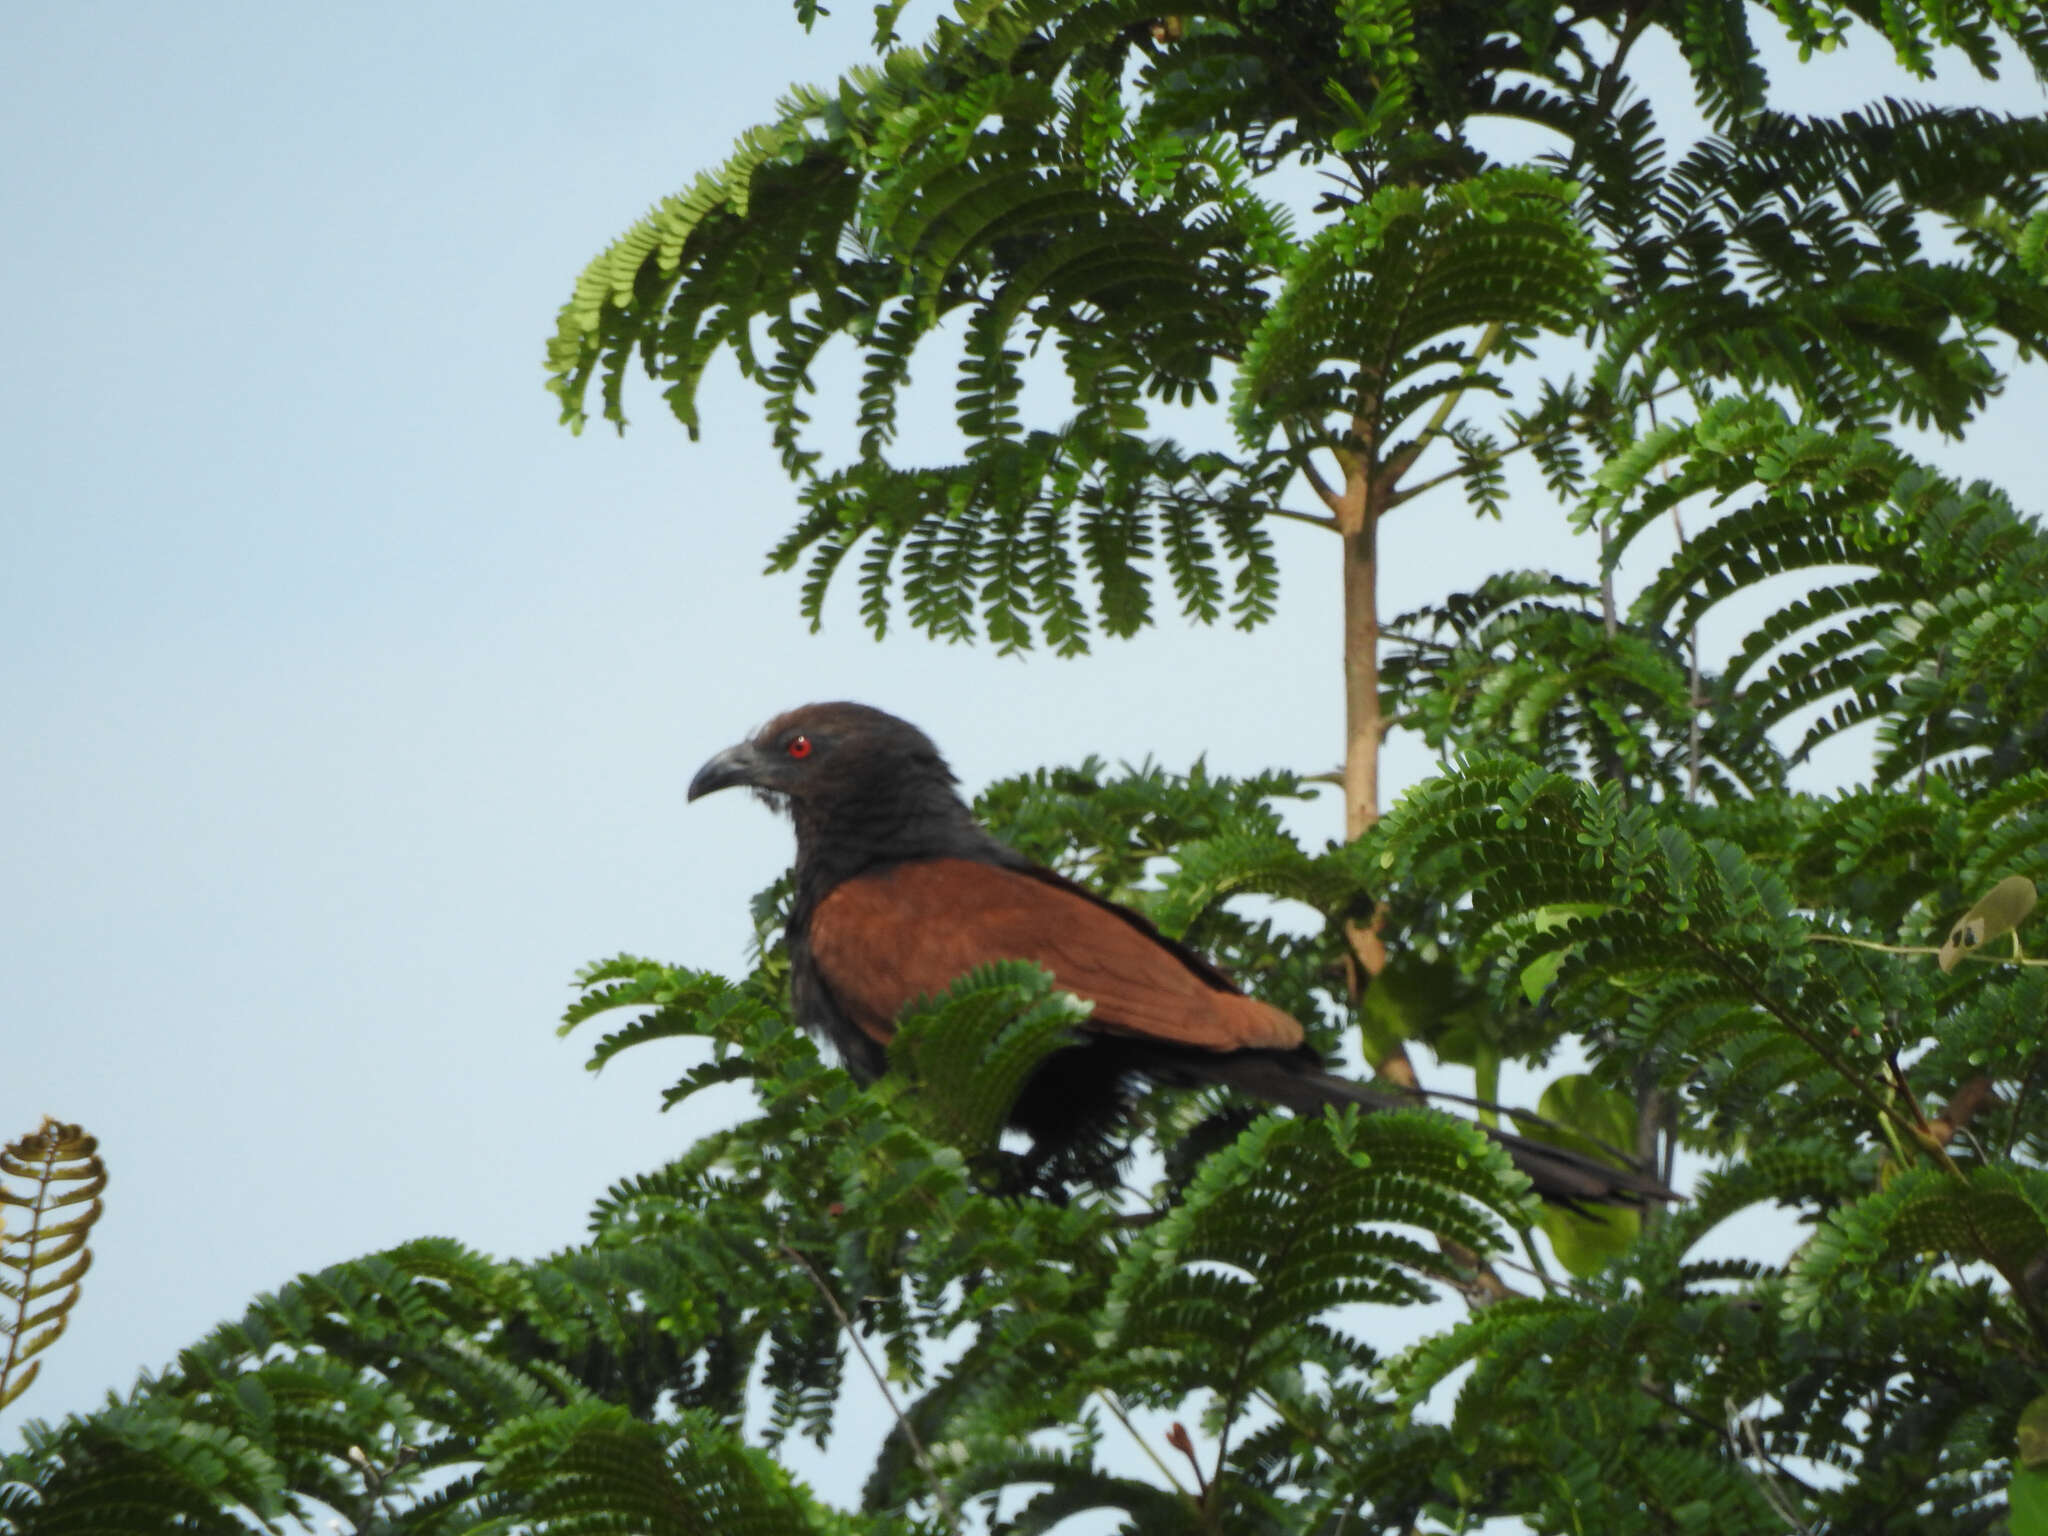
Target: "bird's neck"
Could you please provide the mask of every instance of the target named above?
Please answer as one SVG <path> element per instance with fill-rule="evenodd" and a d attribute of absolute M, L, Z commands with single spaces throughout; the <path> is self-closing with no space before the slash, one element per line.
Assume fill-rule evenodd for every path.
<path fill-rule="evenodd" d="M 1008 851 L 980 826 L 967 806 L 950 792 L 943 795 L 863 795 L 855 805 L 839 807 L 791 806 L 796 835 L 795 896 L 800 909 L 806 912 L 838 885 L 874 868 L 915 860 L 941 858 L 999 859 Z"/>

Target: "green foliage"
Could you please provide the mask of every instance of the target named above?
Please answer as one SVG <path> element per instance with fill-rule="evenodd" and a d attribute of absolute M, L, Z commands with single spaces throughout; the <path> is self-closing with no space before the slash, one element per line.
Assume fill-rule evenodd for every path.
<path fill-rule="evenodd" d="M 1318 1320 L 1347 1303 L 1420 1301 L 1431 1293 L 1418 1277 L 1450 1272 L 1445 1259 L 1422 1243 L 1374 1228 L 1400 1222 L 1487 1254 L 1506 1248 L 1506 1233 L 1488 1213 L 1527 1220 L 1530 1208 L 1504 1192 L 1513 1184 L 1505 1153 L 1447 1118 L 1417 1112 L 1359 1118 L 1354 1113 L 1315 1120 L 1263 1119 L 1206 1160 L 1172 1212 L 1130 1246 L 1112 1282 L 1107 1310 L 1111 1348 L 1147 1363 L 1147 1395 L 1168 1405 L 1205 1388 L 1231 1408 L 1270 1378 L 1286 1382 L 1305 1360 L 1328 1359 L 1336 1340 Z"/>
<path fill-rule="evenodd" d="M 1369 1530 L 1517 1513 L 1536 1528 L 1781 1530 L 1785 1498 L 1830 1528 L 1866 1529 L 1907 1480 L 1930 1528 L 1969 1529 L 2038 1382 L 2039 1319 L 2020 1271 L 2048 1247 L 2047 1110 L 2018 1093 L 1934 1155 L 1884 1054 L 1915 1054 L 1911 1089 L 1931 1102 L 1985 1066 L 2010 1086 L 2038 1071 L 2046 977 L 2013 963 L 1959 967 L 1811 942 L 1821 931 L 1932 928 L 1962 908 L 1943 891 L 1980 888 L 1987 848 L 2036 848 L 2046 788 L 2030 775 L 1985 802 L 1912 800 L 1945 860 L 1920 886 L 1864 881 L 1846 829 L 1876 814 L 1803 801 L 1793 824 L 1674 800 L 1637 802 L 1519 757 L 1469 761 L 1410 795 L 1365 844 L 1312 855 L 1277 820 L 1299 781 L 1074 769 L 997 784 L 980 810 L 1019 844 L 1064 847 L 1066 866 L 1120 897 L 1186 913 L 1242 956 L 1270 929 L 1230 909 L 1294 870 L 1299 948 L 1268 956 L 1261 987 L 1352 1017 L 1332 956 L 1365 870 L 1431 896 L 1387 909 L 1434 930 L 1457 987 L 1512 1007 L 1500 1025 L 1578 1039 L 1592 1071 L 1558 1078 L 1538 1108 L 1598 1142 L 1630 1137 L 1637 1072 L 1649 1066 L 1689 1142 L 1719 1163 L 1686 1206 L 1605 1244 L 1530 1202 L 1498 1150 L 1433 1112 L 1245 1120 L 1208 1094 L 1157 1090 L 1138 1104 L 1134 1132 L 1161 1154 L 1126 1183 L 1075 1187 L 1064 1203 L 1008 1193 L 991 1133 L 1024 1071 L 1083 1017 L 1028 965 L 982 971 L 904 1022 L 891 1077 L 862 1091 L 787 1023 L 772 950 L 742 983 L 623 956 L 588 970 L 565 1028 L 634 1016 L 592 1043 L 592 1065 L 630 1066 L 649 1039 L 707 1042 L 666 1101 L 738 1077 L 756 1096 L 755 1114 L 603 1198 L 582 1246 L 509 1265 L 429 1241 L 301 1278 L 102 1412 L 28 1430 L 0 1485 L 0 1530 L 286 1528 L 336 1510 L 363 1529 L 434 1532 L 724 1528 L 892 1532 L 943 1527 L 963 1507 L 1041 1530 L 1088 1509 L 1149 1529 L 1309 1528 L 1344 1511 Z M 851 1412 L 849 1321 L 907 1401 L 856 1510 L 827 1509 L 770 1459 L 788 1433 L 826 1440 Z M 1538 1215 L 1574 1276 L 1495 1304 L 1388 1361 L 1373 1344 L 1375 1312 L 1464 1284 Z M 1790 1267 L 1702 1256 L 1732 1217 L 1777 1203 L 1818 1224 Z M 1204 1488 L 1174 1474 L 1157 1423 L 1199 1424 Z M 1119 1449 L 1135 1432 L 1167 1470 L 1137 1476 Z M 1556 957 L 1537 1009 L 1522 990 L 1532 954 Z M 1444 1428 L 1432 1408 L 1464 1369 Z"/>
<path fill-rule="evenodd" d="M 519 1418 L 491 1436 L 480 1449 L 492 1483 L 521 1500 L 521 1513 L 474 1527 L 479 1533 L 540 1531 L 550 1536 L 592 1536 L 627 1529 L 653 1536 L 694 1536 L 707 1530 L 765 1536 L 832 1531 L 836 1524 L 797 1493 L 770 1459 L 745 1445 L 715 1417 L 691 1411 L 657 1427 L 614 1405 L 583 1402 Z"/>
<path fill-rule="evenodd" d="M 799 87 L 726 160 L 627 230 L 580 277 L 548 353 L 565 420 L 622 422 L 636 362 L 693 433 L 706 381 L 728 366 L 758 390 L 800 511 L 769 564 L 804 571 L 800 605 L 814 625 L 843 573 L 867 624 L 1074 653 L 1163 611 L 1254 627 L 1278 602 L 1272 516 L 1344 533 L 1441 485 L 1500 516 L 1524 454 L 1571 534 L 1600 539 L 1599 583 L 1510 570 L 1385 625 L 1380 714 L 1434 752 L 1439 770 L 1348 846 L 1303 839 L 1310 780 L 1083 763 L 993 785 L 978 809 L 1000 836 L 1218 959 L 1331 1055 L 1467 1066 L 1490 1102 L 1512 1062 L 1538 1074 L 1536 1106 L 1479 1113 L 1598 1157 L 1653 1147 L 1688 1199 L 1639 1214 L 1538 1209 L 1492 1142 L 1432 1110 L 1282 1118 L 1206 1090 L 1135 1092 L 1118 1146 L 1021 1179 L 1001 1122 L 1027 1076 L 1087 1018 L 1024 963 L 978 971 L 902 1019 L 884 1081 L 861 1089 L 790 1022 L 781 882 L 757 899 L 754 967 L 740 979 L 623 955 L 589 968 L 563 1030 L 599 1027 L 588 1065 L 639 1072 L 655 1039 L 690 1054 L 662 1107 L 746 1104 L 739 1119 L 606 1192 L 577 1246 L 508 1263 L 429 1239 L 298 1278 L 100 1410 L 25 1428 L 0 1466 L 0 1534 L 325 1528 L 386 1532 L 1047 1532 L 1077 1517 L 1137 1532 L 1446 1532 L 1506 1519 L 1538 1533 L 2026 1532 L 2048 1525 L 2041 1383 L 2048 1370 L 2048 971 L 2023 894 L 2048 877 L 2048 536 L 1997 487 L 1948 480 L 1898 446 L 1906 424 L 1960 435 L 2014 367 L 2048 350 L 2048 120 L 1887 100 L 1835 116 L 1786 114 L 1757 40 L 1771 30 L 1808 55 L 1867 32 L 1909 69 L 2048 67 L 2048 19 L 2012 1 L 1532 6 L 1489 0 L 1239 0 L 1168 16 L 1119 0 L 970 0 L 900 47 L 901 4 L 876 7 L 877 60 L 828 89 Z M 1685 62 L 1710 135 L 1668 145 L 1633 55 L 1655 33 Z M 858 1501 L 818 1499 L 779 1456 L 793 1434 L 873 1460 Z M 1865 781 L 1822 794 L 1789 787 L 1801 763 L 1860 728 L 1876 745 Z M 905 446 L 912 373 L 948 387 L 955 444 Z M 1393 1308 L 1455 1292 L 1463 1318 L 1395 1348 Z M 839 440 L 813 428 L 816 379 L 848 375 Z M 1738 613 L 1745 631 L 1725 658 L 1703 651 L 1701 625 Z M 1390 954 L 1361 996 L 1353 984 L 1362 930 Z"/>
<path fill-rule="evenodd" d="M 1879 721 L 1878 784 L 1937 772 L 1973 788 L 2004 777 L 2039 753 L 2048 725 L 2041 712 L 2047 617 L 2038 598 L 2048 577 L 2048 549 L 2035 526 L 1988 485 L 1957 488 L 1870 432 L 1827 432 L 1794 421 L 1773 400 L 1729 397 L 1703 411 L 1697 422 L 1671 424 L 1608 464 L 1585 513 L 1608 526 L 1610 566 L 1650 526 L 1695 498 L 1753 497 L 1694 535 L 1637 600 L 1631 618 L 1638 624 L 1690 632 L 1715 605 L 1771 576 L 1797 572 L 1819 578 L 1753 628 L 1719 684 L 1734 696 L 1733 714 L 1755 730 L 1833 705 L 1807 725 L 1793 762 L 1850 726 Z"/>
<path fill-rule="evenodd" d="M 1442 605 L 1398 616 L 1388 628 L 1396 647 L 1384 670 L 1384 695 L 1395 708 L 1391 718 L 1443 754 L 1465 739 L 1495 742 L 1560 771 L 1587 774 L 1673 797 L 1696 790 L 1724 800 L 1756 795 L 1782 786 L 1784 764 L 1760 733 L 1735 727 L 1741 717 L 1717 711 L 1701 722 L 1683 643 L 1656 624 L 1608 625 L 1597 607 L 1598 589 L 1545 573 L 1508 571 Z M 1702 705 L 1717 702 L 1715 693 L 1703 691 Z"/>
<path fill-rule="evenodd" d="M 1034 1070 L 1063 1045 L 1071 1044 L 1089 1012 L 1088 1004 L 1054 989 L 1051 974 L 1026 962 L 1000 962 L 969 973 L 940 998 L 906 1010 L 888 1047 L 892 1084 L 910 1116 L 922 1122 L 935 1137 L 971 1156 L 997 1147 L 1010 1109 Z"/>
<path fill-rule="evenodd" d="M 1868 1306 L 1890 1300 L 1878 1278 L 1881 1271 L 1922 1255 L 1964 1255 L 2014 1274 L 2048 1247 L 2048 1172 L 1994 1165 L 1969 1168 L 1960 1178 L 1926 1166 L 1902 1170 L 1877 1192 L 1831 1214 L 1790 1271 L 1784 1304 L 1795 1318 L 1812 1316 L 1824 1294 L 1854 1296 Z"/>
<path fill-rule="evenodd" d="M 1643 10 L 1604 0 L 1563 21 L 1537 7 L 1459 0 L 1418 18 L 1403 0 L 1232 4 L 1165 22 L 1116 0 L 966 6 L 920 46 L 896 48 L 827 89 L 795 88 L 723 165 L 659 205 L 589 265 L 564 309 L 547 359 L 566 422 L 581 427 L 595 383 L 604 417 L 623 426 L 625 377 L 636 357 L 693 433 L 702 380 L 721 357 L 756 385 L 803 510 L 770 568 L 806 567 L 801 609 L 815 626 L 835 575 L 853 576 L 864 622 L 885 630 L 901 586 L 912 623 L 935 636 L 1073 651 L 1150 621 L 1160 566 L 1188 617 L 1255 625 L 1273 611 L 1278 575 L 1263 521 L 1286 506 L 1293 475 L 1320 446 L 1358 457 L 1391 490 L 1432 442 L 1455 442 L 1474 505 L 1498 509 L 1500 456 L 1531 447 L 1560 485 L 1654 429 L 1659 394 L 1781 390 L 1819 427 L 1910 420 L 1958 433 L 1998 386 L 2001 347 L 2033 353 L 2048 339 L 2039 239 L 2048 123 L 1890 100 L 1835 119 L 1773 113 L 1740 6 L 1709 0 Z M 1803 49 L 1826 48 L 1862 21 L 1881 29 L 1907 67 L 1925 74 L 1938 39 L 1988 71 L 2007 53 L 2048 69 L 2048 30 L 2028 8 L 1987 1 L 1930 10 L 1778 6 L 1776 21 Z M 1646 27 L 1670 34 L 1719 135 L 1674 156 L 1625 65 Z M 1587 382 L 1545 383 L 1535 405 L 1502 410 L 1506 441 L 1457 411 L 1507 388 L 1500 372 L 1544 332 L 1589 340 Z M 896 458 L 899 419 L 913 371 L 950 373 L 960 453 L 910 464 Z M 809 429 L 819 364 L 858 359 L 857 457 L 837 464 Z M 1229 393 L 1238 445 L 1185 446 L 1172 407 Z M 1493 164 L 1471 136 L 1490 121 L 1537 134 L 1533 164 Z M 1323 178 L 1310 228 L 1289 212 L 1302 170 Z"/>
<path fill-rule="evenodd" d="M 1242 442 L 1253 451 L 1290 426 L 1338 417 L 1353 423 L 1349 434 L 1376 439 L 1426 405 L 1485 380 L 1474 375 L 1482 349 L 1459 347 L 1451 338 L 1477 327 L 1490 327 L 1487 349 L 1526 341 L 1544 330 L 1569 331 L 1588 317 L 1599 295 L 1600 259 L 1570 207 L 1577 188 L 1552 176 L 1500 167 L 1440 190 L 1395 184 L 1354 205 L 1302 247 L 1283 273 L 1282 286 L 1245 348 L 1237 376 L 1232 416 Z"/>

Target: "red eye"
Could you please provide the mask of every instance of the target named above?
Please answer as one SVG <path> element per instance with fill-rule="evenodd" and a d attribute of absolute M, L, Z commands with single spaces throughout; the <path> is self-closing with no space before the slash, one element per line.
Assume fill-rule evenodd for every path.
<path fill-rule="evenodd" d="M 802 759 L 808 757 L 812 750 L 812 742 L 807 736 L 799 735 L 794 737 L 787 743 L 786 750 L 788 756 L 794 759 Z"/>

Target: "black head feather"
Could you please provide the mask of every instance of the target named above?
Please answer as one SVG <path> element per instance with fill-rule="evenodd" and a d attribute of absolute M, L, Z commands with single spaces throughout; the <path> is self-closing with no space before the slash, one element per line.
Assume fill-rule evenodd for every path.
<path fill-rule="evenodd" d="M 839 881 L 874 865 L 912 858 L 1009 856 L 979 826 L 957 792 L 955 776 L 932 740 L 910 723 L 871 706 L 844 701 L 804 705 L 777 716 L 746 741 L 714 756 L 702 766 L 689 788 L 690 799 L 728 787 L 745 785 L 772 807 L 790 814 L 796 830 L 798 898 L 815 900 Z"/>

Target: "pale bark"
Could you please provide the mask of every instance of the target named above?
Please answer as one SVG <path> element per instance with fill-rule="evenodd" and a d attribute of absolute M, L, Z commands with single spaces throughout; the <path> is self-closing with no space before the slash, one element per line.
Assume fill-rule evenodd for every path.
<path fill-rule="evenodd" d="M 1380 818 L 1380 759 L 1384 730 L 1380 699 L 1380 619 L 1377 600 L 1377 520 L 1381 511 L 1369 443 L 1370 423 L 1362 418 L 1353 421 L 1354 445 L 1339 456 L 1345 474 L 1342 488 L 1325 497 L 1333 512 L 1341 540 L 1343 575 L 1343 661 L 1345 704 L 1345 833 L 1348 841 L 1360 837 Z M 1377 919 L 1347 925 L 1346 935 L 1352 958 L 1352 993 L 1359 997 L 1387 965 L 1387 952 Z M 1413 1089 L 1418 1081 L 1405 1050 L 1398 1043 L 1377 1065 L 1378 1076 L 1400 1086 Z"/>
<path fill-rule="evenodd" d="M 1379 666 L 1380 625 L 1377 603 L 1376 519 L 1368 509 L 1341 528 L 1343 544 L 1344 645 L 1346 755 L 1344 779 L 1347 841 L 1359 837 L 1379 819 L 1379 752 L 1382 736 Z"/>

